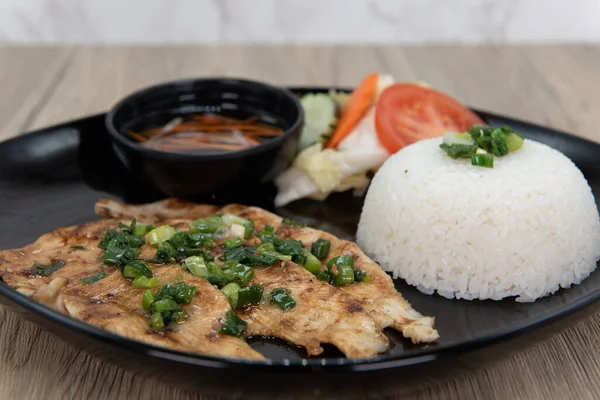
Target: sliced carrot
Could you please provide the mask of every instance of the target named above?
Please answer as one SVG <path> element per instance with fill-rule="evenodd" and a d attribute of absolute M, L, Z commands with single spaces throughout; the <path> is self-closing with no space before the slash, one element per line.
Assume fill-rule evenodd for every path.
<path fill-rule="evenodd" d="M 147 140 L 147 138 L 140 134 L 133 132 L 129 131 L 128 134 L 132 137 L 136 139 L 138 141 L 142 142 Z"/>
<path fill-rule="evenodd" d="M 210 149 L 235 150 L 239 150 L 247 147 L 248 146 L 236 145 L 223 144 L 203 143 L 195 143 L 193 146 L 189 144 L 186 145 L 174 144 L 173 145 L 165 144 L 159 147 L 163 150 L 187 150 Z"/>
<path fill-rule="evenodd" d="M 328 148 L 335 148 L 344 138 L 350 134 L 352 130 L 373 104 L 376 95 L 379 73 L 372 73 L 364 78 L 356 89 L 352 93 L 341 113 L 340 119 L 334 131 L 330 140 L 327 145 Z"/>

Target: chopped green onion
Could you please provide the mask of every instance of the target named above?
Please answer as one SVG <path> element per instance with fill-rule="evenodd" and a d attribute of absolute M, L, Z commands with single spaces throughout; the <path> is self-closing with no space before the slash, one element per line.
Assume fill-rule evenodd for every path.
<path fill-rule="evenodd" d="M 228 238 L 223 241 L 225 248 L 234 248 L 242 246 L 244 242 L 243 241 L 240 237 L 235 237 L 231 238 Z"/>
<path fill-rule="evenodd" d="M 46 277 L 50 275 L 54 272 L 63 267 L 66 263 L 62 260 L 54 260 L 50 265 L 38 263 L 37 261 L 34 261 L 33 272 L 37 275 Z"/>
<path fill-rule="evenodd" d="M 132 228 L 132 235 L 143 236 L 154 228 L 152 225 L 137 224 Z"/>
<path fill-rule="evenodd" d="M 115 247 L 108 247 L 103 253 L 102 257 L 103 263 L 111 265 L 125 266 L 129 262 L 133 261 L 137 259 L 139 255 L 139 251 L 135 248 L 131 247 L 116 247 L 116 244 Z"/>
<path fill-rule="evenodd" d="M 165 325 L 165 323 L 162 316 L 160 312 L 157 311 L 152 314 L 150 318 L 150 324 L 152 328 L 156 330 L 160 330 L 164 329 Z"/>
<path fill-rule="evenodd" d="M 254 222 L 250 220 L 247 221 L 247 222 L 243 224 L 245 230 L 244 233 L 244 238 L 245 240 L 249 240 L 254 232 L 255 226 Z"/>
<path fill-rule="evenodd" d="M 154 294 L 151 290 L 148 289 L 144 291 L 142 298 L 142 305 L 143 309 L 147 311 L 150 310 L 150 306 L 151 306 L 155 299 Z"/>
<path fill-rule="evenodd" d="M 185 258 L 193 256 L 201 256 L 203 257 L 205 261 L 214 261 L 214 257 L 210 252 L 205 249 L 200 248 L 198 249 L 190 249 L 188 248 L 183 251 Z"/>
<path fill-rule="evenodd" d="M 492 141 L 492 145 L 491 152 L 494 156 L 501 157 L 509 153 L 509 151 L 506 143 L 505 136 L 501 129 L 494 129 L 491 135 Z"/>
<path fill-rule="evenodd" d="M 187 269 L 191 273 L 196 276 L 203 277 L 207 277 L 209 274 L 209 272 L 203 257 L 201 256 L 192 256 L 185 259 L 184 264 L 184 269 Z"/>
<path fill-rule="evenodd" d="M 156 228 L 152 230 L 148 233 L 147 239 L 149 244 L 153 246 L 157 246 L 161 243 L 166 241 L 170 239 L 176 232 L 175 228 L 168 225 L 164 225 Z"/>
<path fill-rule="evenodd" d="M 195 296 L 197 290 L 196 286 L 188 285 L 184 282 L 180 282 L 175 285 L 174 290 L 175 288 L 175 294 L 174 298 L 178 304 L 190 304 Z"/>
<path fill-rule="evenodd" d="M 152 304 L 152 307 L 154 311 L 162 312 L 163 311 L 171 311 L 179 309 L 179 307 L 176 301 L 169 297 L 167 297 L 162 299 L 154 301 Z"/>
<path fill-rule="evenodd" d="M 313 243 L 311 247 L 311 251 L 314 256 L 321 260 L 325 258 L 329 255 L 330 247 L 330 241 L 328 240 L 323 239 L 319 239 Z"/>
<path fill-rule="evenodd" d="M 262 243 L 275 243 L 278 239 L 279 241 L 278 235 L 274 230 L 273 226 L 269 225 L 266 225 L 263 230 L 262 230 L 257 233 L 257 237 L 260 239 Z"/>
<path fill-rule="evenodd" d="M 445 151 L 447 155 L 453 159 L 464 158 L 470 158 L 476 151 L 478 147 L 475 143 L 474 145 L 455 144 L 447 145 L 449 144 L 441 143 L 440 148 Z"/>
<path fill-rule="evenodd" d="M 147 289 L 155 287 L 158 283 L 158 278 L 154 277 L 150 278 L 148 278 L 144 276 L 137 276 L 132 282 L 132 286 L 139 289 L 143 288 Z"/>
<path fill-rule="evenodd" d="M 317 279 L 323 281 L 330 283 L 332 283 L 332 274 L 326 270 L 322 270 L 324 271 L 320 271 L 316 276 Z"/>
<path fill-rule="evenodd" d="M 210 275 L 222 276 L 223 275 L 223 271 L 219 265 L 213 262 L 209 262 L 208 264 L 207 262 L 207 268 Z"/>
<path fill-rule="evenodd" d="M 473 125 L 467 133 L 445 133 L 443 142 L 440 146 L 452 159 L 463 158 L 471 158 L 471 165 L 489 168 L 494 168 L 494 157 L 502 157 L 521 148 L 524 142 L 524 137 L 516 133 L 512 128 L 505 126 L 498 128 L 494 128 L 490 126 L 477 125 Z M 470 146 L 471 140 L 474 140 L 474 144 Z M 466 135 L 470 136 L 469 143 Z"/>
<path fill-rule="evenodd" d="M 174 301 L 179 304 L 190 304 L 196 294 L 196 287 L 192 285 L 188 285 L 183 281 L 178 283 L 174 286 L 170 283 L 165 285 L 157 292 L 155 297 L 157 301 L 163 299 L 170 299 Z"/>
<path fill-rule="evenodd" d="M 365 271 L 361 271 L 363 270 L 357 268 L 357 269 L 354 270 L 354 280 L 357 282 L 371 283 L 372 281 L 372 277 L 368 275 Z"/>
<path fill-rule="evenodd" d="M 337 269 L 337 273 L 334 273 L 333 276 L 334 283 L 339 286 L 350 284 L 354 282 L 354 271 L 351 266 L 343 265 L 336 265 Z"/>
<path fill-rule="evenodd" d="M 81 281 L 85 284 L 92 284 L 97 282 L 102 279 L 103 279 L 107 276 L 106 272 L 102 271 L 98 273 L 81 279 Z"/>
<path fill-rule="evenodd" d="M 238 301 L 238 294 L 241 288 L 240 287 L 237 283 L 233 282 L 224 286 L 221 290 L 221 291 L 227 298 L 232 308 L 233 308 L 237 307 Z"/>
<path fill-rule="evenodd" d="M 471 136 L 475 140 L 480 137 L 487 136 L 487 137 L 491 136 L 491 131 L 492 133 L 493 128 L 483 125 L 473 125 L 469 130 L 468 132 Z"/>
<path fill-rule="evenodd" d="M 313 255 L 309 250 L 303 249 L 304 262 L 303 263 L 304 268 L 308 270 L 310 272 L 315 275 L 318 274 L 321 268 L 321 263 L 317 257 Z"/>
<path fill-rule="evenodd" d="M 221 240 L 229 236 L 230 231 L 229 227 L 225 225 L 221 225 L 213 234 L 213 238 L 216 240 Z"/>
<path fill-rule="evenodd" d="M 245 228 L 243 225 L 239 224 L 232 224 L 230 230 L 231 228 L 231 233 L 237 238 L 243 238 L 245 235 Z"/>
<path fill-rule="evenodd" d="M 238 263 L 235 267 L 224 270 L 224 275 L 233 281 L 237 283 L 242 287 L 247 286 L 251 280 L 255 277 L 255 273 L 253 268 Z"/>
<path fill-rule="evenodd" d="M 153 261 L 164 264 L 171 262 L 177 255 L 177 251 L 173 245 L 167 241 L 159 244 Z"/>
<path fill-rule="evenodd" d="M 462 145 L 471 146 L 476 143 L 469 133 L 446 132 L 443 137 L 443 143 L 449 146 L 456 145 Z"/>
<path fill-rule="evenodd" d="M 275 251 L 274 250 L 274 245 L 271 243 L 266 243 L 259 245 L 257 248 L 257 254 L 262 255 L 285 261 L 288 261 L 292 259 L 292 256 L 288 255 L 281 254 Z"/>
<path fill-rule="evenodd" d="M 206 233 L 212 233 L 216 232 L 219 227 L 222 223 L 220 216 L 211 216 L 213 217 L 201 218 L 191 222 L 189 227 L 190 233 L 194 234 L 199 232 Z"/>
<path fill-rule="evenodd" d="M 236 307 L 243 307 L 249 305 L 253 305 L 259 303 L 262 298 L 263 293 L 264 289 L 261 285 L 256 284 L 248 287 L 239 289 L 238 294 L 238 298 L 236 303 Z"/>
<path fill-rule="evenodd" d="M 279 241 L 273 244 L 274 247 L 277 252 L 286 255 L 292 256 L 292 258 L 295 261 L 294 257 L 301 256 L 304 251 L 303 244 L 301 241 L 291 238 Z"/>
<path fill-rule="evenodd" d="M 234 224 L 242 225 L 242 226 L 249 221 L 245 219 L 236 215 L 227 213 L 228 214 L 223 214 L 221 218 L 224 225 L 231 227 Z"/>
<path fill-rule="evenodd" d="M 229 259 L 223 263 L 222 268 L 224 270 L 230 269 L 235 267 L 239 264 L 239 260 L 233 259 Z"/>
<path fill-rule="evenodd" d="M 72 244 L 71 249 L 78 250 L 86 250 L 86 246 L 78 245 L 73 245 Z"/>
<path fill-rule="evenodd" d="M 124 268 L 122 273 L 123 277 L 128 278 L 136 278 L 143 275 L 138 269 L 133 266 L 127 264 Z"/>
<path fill-rule="evenodd" d="M 493 156 L 490 154 L 473 154 L 471 158 L 471 163 L 473 166 L 477 166 L 489 168 L 493 168 Z"/>
<path fill-rule="evenodd" d="M 514 133 L 508 133 L 506 136 L 506 144 L 509 151 L 510 152 L 514 152 L 519 150 L 523 145 L 524 141 L 524 137 L 518 134 Z"/>
<path fill-rule="evenodd" d="M 135 278 L 138 276 L 145 276 L 149 278 L 153 276 L 152 270 L 144 263 L 136 260 L 131 260 L 124 268 L 122 273 L 124 277 L 129 278 Z"/>
<path fill-rule="evenodd" d="M 296 302 L 291 296 L 286 289 L 282 288 L 278 288 L 271 291 L 271 302 L 278 305 L 282 310 L 287 311 L 296 306 Z"/>
<path fill-rule="evenodd" d="M 327 270 L 331 272 L 333 266 L 336 265 L 345 265 L 353 267 L 354 265 L 354 258 L 348 255 L 341 255 L 331 259 L 327 264 Z"/>
<path fill-rule="evenodd" d="M 209 283 L 218 287 L 221 288 L 228 284 L 232 282 L 232 280 L 231 276 L 221 275 L 210 275 L 204 279 L 207 279 Z"/>
<path fill-rule="evenodd" d="M 306 223 L 299 221 L 294 220 L 289 218 L 283 218 L 282 220 L 282 224 L 284 225 L 300 227 L 305 227 L 306 225 Z"/>
<path fill-rule="evenodd" d="M 354 282 L 354 259 L 350 256 L 346 255 L 343 255 L 332 258 L 327 264 L 327 270 L 329 271 L 333 278 L 334 283 L 339 286 L 350 284 Z"/>
<path fill-rule="evenodd" d="M 237 337 L 240 337 L 246 329 L 247 323 L 240 318 L 230 309 L 226 314 L 226 318 L 221 327 L 220 332 L 221 333 Z"/>

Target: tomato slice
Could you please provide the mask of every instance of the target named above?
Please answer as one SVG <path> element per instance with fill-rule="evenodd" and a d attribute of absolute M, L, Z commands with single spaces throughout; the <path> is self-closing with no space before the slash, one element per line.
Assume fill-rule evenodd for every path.
<path fill-rule="evenodd" d="M 357 124 L 363 117 L 373 104 L 376 94 L 379 76 L 379 73 L 372 73 L 364 78 L 360 84 L 352 93 L 347 103 L 341 113 L 340 119 L 337 124 L 330 140 L 327 145 L 328 148 L 335 148 L 343 139 L 349 135 Z"/>
<path fill-rule="evenodd" d="M 410 83 L 397 83 L 386 88 L 380 95 L 376 105 L 375 119 L 376 130 L 380 143 L 392 154 L 404 147 L 422 139 L 442 136 L 446 132 L 450 131 L 463 132 L 469 129 L 473 124 L 485 124 L 475 113 L 451 97 L 437 90 Z"/>

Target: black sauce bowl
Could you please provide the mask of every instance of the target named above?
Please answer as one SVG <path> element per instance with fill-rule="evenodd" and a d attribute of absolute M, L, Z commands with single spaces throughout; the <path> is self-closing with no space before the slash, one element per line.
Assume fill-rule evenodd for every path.
<path fill-rule="evenodd" d="M 117 103 L 106 115 L 105 123 L 117 155 L 128 171 L 142 187 L 152 186 L 166 196 L 189 200 L 217 203 L 237 202 L 242 203 L 261 203 L 265 197 L 265 190 L 271 198 L 275 189 L 272 183 L 275 177 L 290 165 L 297 152 L 300 134 L 304 123 L 304 113 L 298 97 L 287 89 L 260 82 L 233 78 L 204 78 L 164 83 L 135 92 Z M 266 140 L 257 146 L 241 150 L 217 153 L 177 153 L 157 150 L 139 144 L 126 135 L 125 130 L 137 131 L 166 124 L 175 117 L 191 113 L 203 113 L 207 112 L 238 118 L 259 117 L 260 121 L 277 125 L 283 129 L 283 135 Z"/>

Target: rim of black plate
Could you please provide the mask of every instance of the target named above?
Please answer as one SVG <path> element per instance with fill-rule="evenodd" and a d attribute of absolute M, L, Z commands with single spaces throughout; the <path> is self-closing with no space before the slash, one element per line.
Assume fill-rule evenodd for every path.
<path fill-rule="evenodd" d="M 15 304 L 48 320 L 80 333 L 88 335 L 98 341 L 109 343 L 124 350 L 142 354 L 151 357 L 184 364 L 216 369 L 249 368 L 274 372 L 283 371 L 288 372 L 318 370 L 322 372 L 337 372 L 346 371 L 351 372 L 374 371 L 411 366 L 460 355 L 520 336 L 581 310 L 600 300 L 600 288 L 570 304 L 564 309 L 558 312 L 542 315 L 532 321 L 522 323 L 513 327 L 482 335 L 473 339 L 445 345 L 428 345 L 419 351 L 401 354 L 385 354 L 366 359 L 331 358 L 323 359 L 304 359 L 300 361 L 276 360 L 247 360 L 189 353 L 151 345 L 106 331 L 71 317 L 33 300 L 12 288 L 0 279 L 0 294 Z M 287 87 L 291 92 L 298 91 L 305 92 L 329 90 L 327 87 L 299 87 Z M 555 130 L 554 134 L 588 142 L 588 140 Z M 483 116 L 494 114 L 472 108 L 470 109 Z M 330 88 L 339 91 L 350 91 L 350 88 L 338 88 L 333 86 Z M 12 139 L 18 141 L 23 136 Z"/>
<path fill-rule="evenodd" d="M 276 367 L 292 372 L 314 370 L 335 372 L 346 371 L 374 371 L 427 363 L 440 359 L 463 354 L 519 336 L 549 323 L 563 318 L 600 300 L 600 288 L 573 303 L 560 312 L 541 316 L 532 322 L 522 323 L 513 328 L 501 330 L 469 340 L 446 345 L 428 345 L 421 351 L 394 355 L 386 354 L 364 359 L 333 358 L 321 359 L 304 359 L 300 361 L 278 360 L 248 360 L 189 353 L 151 345 L 109 332 L 73 318 L 35 301 L 16 291 L 0 279 L 0 294 L 27 310 L 39 315 L 46 319 L 92 337 L 97 340 L 108 342 L 125 350 L 144 354 L 152 357 L 191 365 L 214 368 L 267 368 L 272 371 Z"/>

